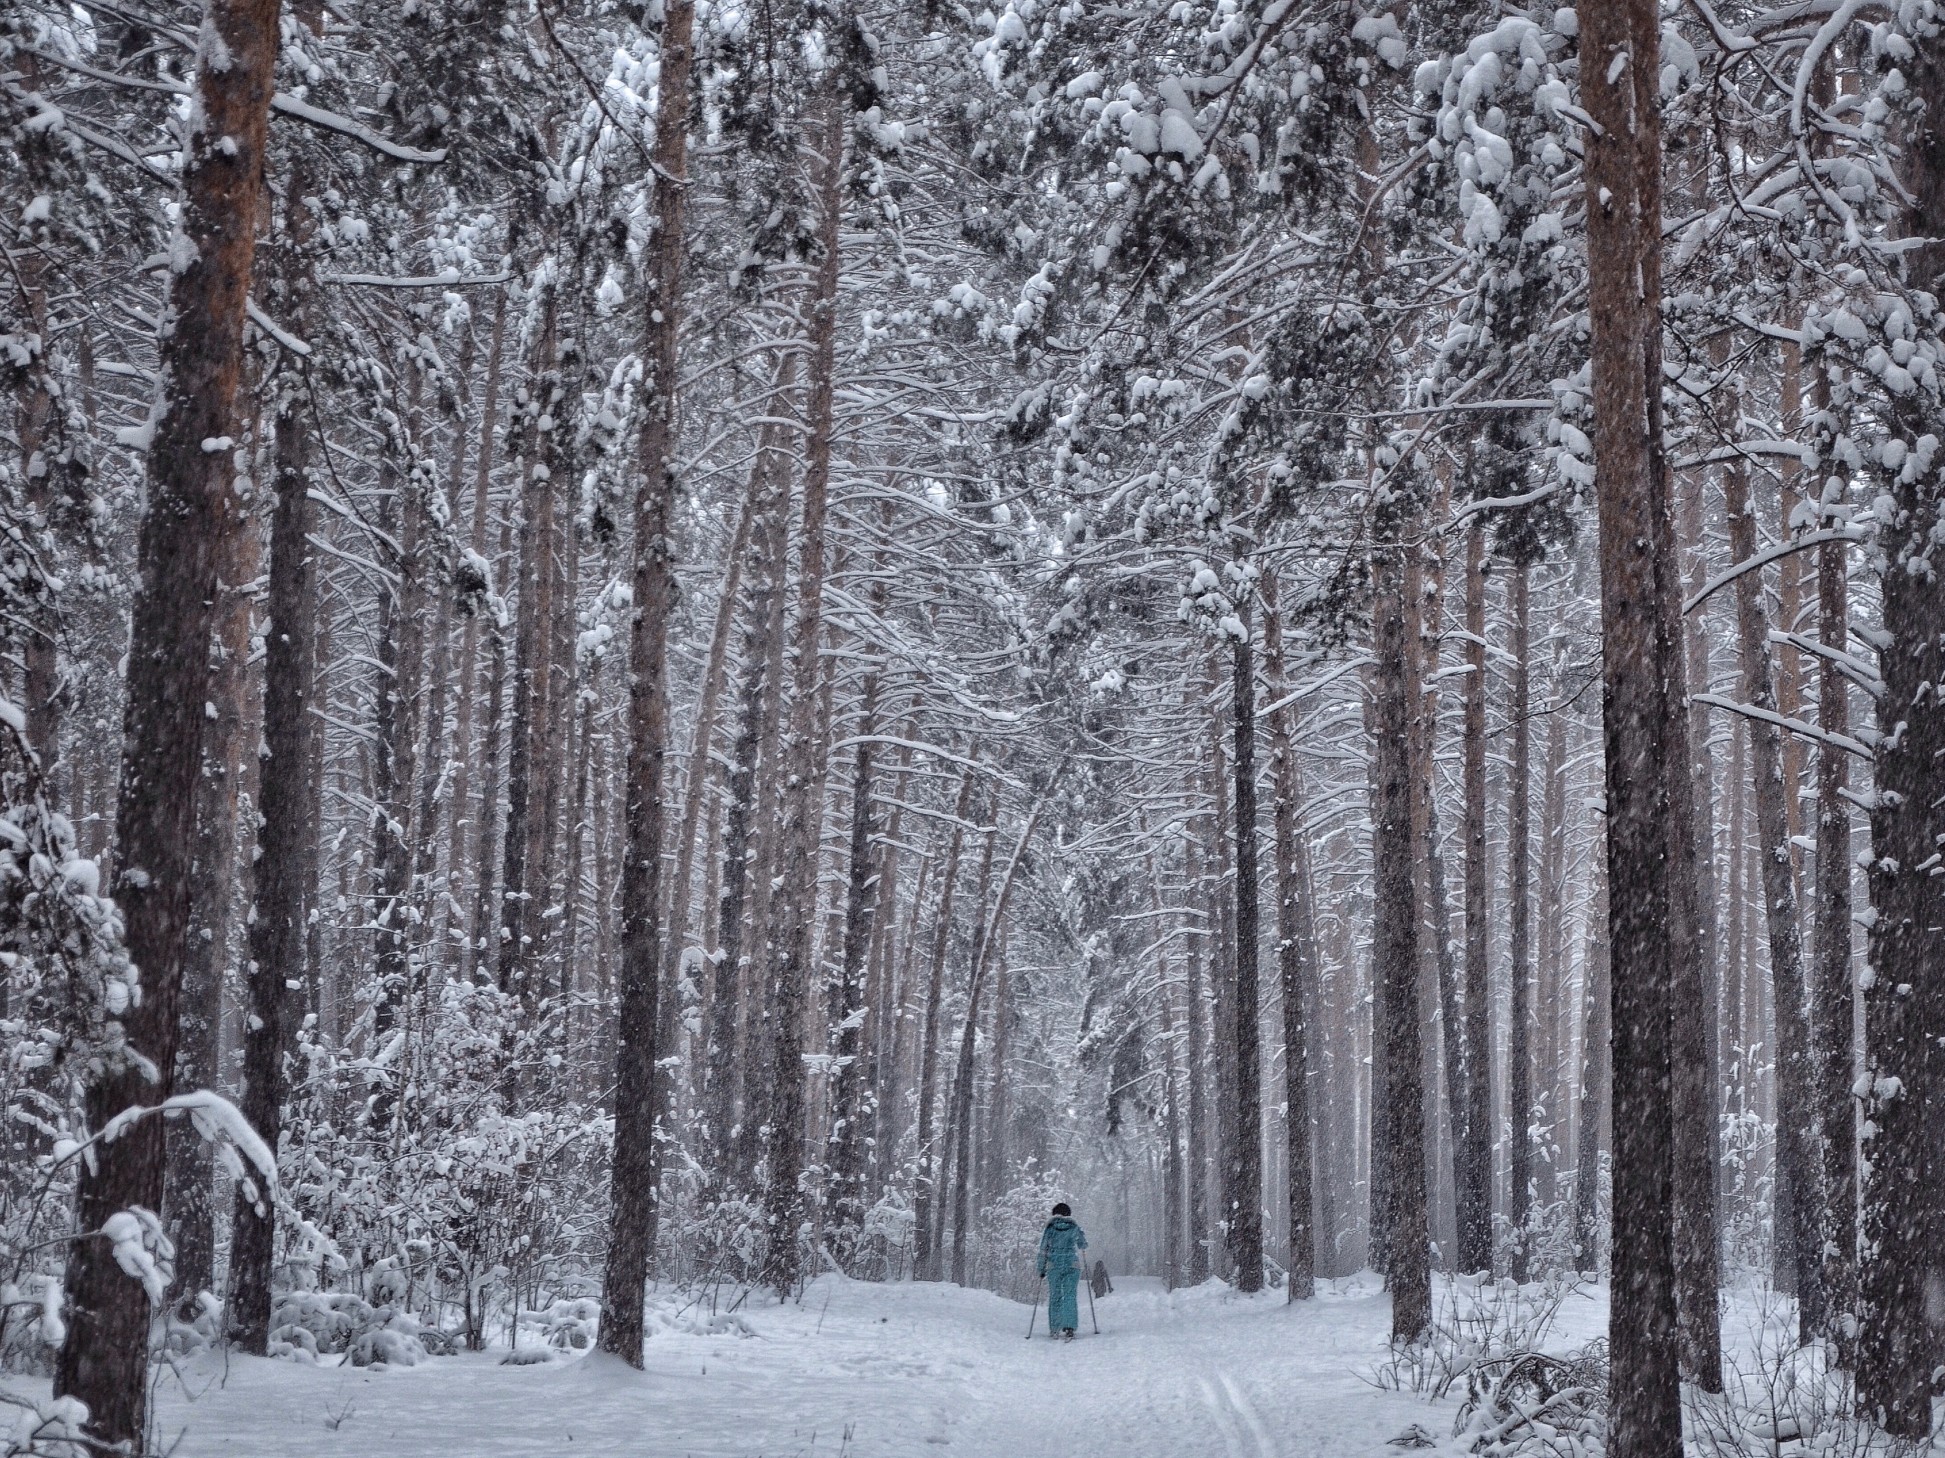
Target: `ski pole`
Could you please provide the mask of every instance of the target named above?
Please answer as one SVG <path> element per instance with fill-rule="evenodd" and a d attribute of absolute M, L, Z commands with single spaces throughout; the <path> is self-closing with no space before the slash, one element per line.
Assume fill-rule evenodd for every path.
<path fill-rule="evenodd" d="M 1030 1308 L 1029 1328 L 1025 1338 L 1030 1341 L 1032 1333 L 1037 1317 L 1039 1301 L 1037 1295 Z M 1044 1283 L 1045 1276 L 1043 1272 L 1041 1278 Z"/>
<path fill-rule="evenodd" d="M 1098 1319 L 1095 1312 L 1093 1285 L 1091 1278 L 1085 1278 L 1085 1283 L 1087 1287 L 1089 1297 L 1090 1317 L 1094 1334 L 1100 1334 L 1100 1329 L 1098 1325 Z"/>

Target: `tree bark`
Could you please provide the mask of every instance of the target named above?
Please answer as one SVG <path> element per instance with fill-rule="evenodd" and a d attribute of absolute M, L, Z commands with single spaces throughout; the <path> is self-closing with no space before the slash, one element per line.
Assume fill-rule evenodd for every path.
<path fill-rule="evenodd" d="M 158 410 L 147 460 L 148 500 L 140 532 L 113 862 L 128 954 L 142 975 L 142 999 L 122 1018 L 129 1041 L 159 1073 L 159 1086 L 134 1062 L 119 1060 L 92 1078 L 87 1093 L 87 1123 L 97 1130 L 119 1113 L 167 1095 L 175 1058 L 198 773 L 209 684 L 209 643 L 222 541 L 243 526 L 234 486 L 242 339 L 261 207 L 266 132 L 278 43 L 277 0 L 209 0 L 194 87 L 201 125 L 190 133 L 183 168 L 166 326 L 160 333 Z M 77 1230 L 65 1274 L 67 1332 L 56 1367 L 54 1391 L 87 1404 L 87 1431 L 98 1443 L 140 1445 L 146 1440 L 150 1310 L 145 1290 L 122 1270 L 100 1230 L 110 1217 L 132 1207 L 159 1209 L 164 1189 L 164 1130 L 153 1117 L 144 1119 L 82 1166 L 77 1193 Z"/>
<path fill-rule="evenodd" d="M 668 736 L 667 640 L 676 597 L 670 537 L 677 488 L 678 350 L 686 251 L 687 153 L 694 12 L 693 0 L 669 0 L 663 9 L 654 156 L 656 229 L 650 248 L 643 357 L 645 406 L 638 443 L 630 626 L 628 743 L 621 879 L 615 1113 L 608 1248 L 602 1286 L 601 1348 L 640 1369 L 645 1335 L 645 1285 L 657 1235 L 659 1159 L 655 1136 L 658 993 L 662 927 L 663 762 Z"/>
<path fill-rule="evenodd" d="M 1463 1133 L 1455 1154 L 1458 1270 L 1467 1274 L 1492 1271 L 1492 1184 L 1493 1180 L 1490 1035 L 1489 926 L 1490 871 L 1487 860 L 1485 575 L 1483 530 L 1475 526 L 1467 535 L 1464 602 L 1467 667 L 1463 706 L 1463 810 L 1465 931 L 1464 1016 L 1465 1095 Z"/>
<path fill-rule="evenodd" d="M 1387 1075 L 1382 1121 L 1373 1128 L 1374 1156 L 1381 1139 L 1391 1164 L 1386 1215 L 1386 1273 L 1393 1300 L 1393 1343 L 1417 1343 L 1431 1326 L 1430 1254 L 1423 1135 L 1423 1091 L 1419 996 L 1419 916 L 1414 873 L 1410 719 L 1422 696 L 1417 667 L 1417 609 L 1410 592 L 1400 509 L 1390 504 L 1382 508 L 1373 560 L 1373 650 L 1378 664 L 1373 693 L 1375 802 L 1372 807 L 1374 882 L 1373 976 L 1383 989 L 1383 1018 L 1374 1035 L 1383 1040 Z"/>
<path fill-rule="evenodd" d="M 1817 755 L 1816 912 L 1813 955 L 1813 991 L 1817 1037 L 1816 1069 L 1826 1203 L 1822 1258 L 1828 1333 L 1840 1364 L 1848 1366 L 1854 1361 L 1858 1302 L 1856 1256 L 1858 1179 L 1854 1039 L 1855 997 L 1852 964 L 1851 820 L 1846 753 L 1825 745 Z M 1847 546 L 1831 542 L 1818 549 L 1819 639 L 1832 654 L 1848 653 Z M 1820 659 L 1818 723 L 1825 734 L 1849 734 L 1848 682 L 1832 657 Z"/>
<path fill-rule="evenodd" d="M 1510 913 L 1508 1068 L 1509 1206 L 1510 1245 L 1506 1261 L 1515 1283 L 1527 1281 L 1532 1167 L 1532 1074 L 1531 1041 L 1532 1008 L 1530 783 L 1531 779 L 1531 697 L 1530 568 L 1524 563 L 1515 566 L 1512 587 L 1514 677 L 1512 705 L 1513 748 L 1510 786 L 1508 870 Z"/>
<path fill-rule="evenodd" d="M 1575 1138 L 1574 1257 L 1577 1272 L 1597 1273 L 1600 1257 L 1596 1235 L 1598 1210 L 1601 1116 L 1610 1076 L 1610 1010 L 1608 922 L 1610 914 L 1605 857 L 1597 857 L 1593 873 L 1595 882 L 1589 913 L 1583 1005 L 1584 1037 Z"/>
<path fill-rule="evenodd" d="M 826 523 L 833 454 L 837 316 L 840 272 L 840 230 L 848 115 L 845 96 L 834 78 L 825 87 L 818 105 L 816 191 L 819 204 L 819 255 L 811 307 L 806 425 L 808 435 L 803 486 L 797 613 L 793 636 L 796 682 L 785 749 L 780 861 L 788 888 L 778 929 L 772 1035 L 771 1088 L 764 1213 L 768 1237 L 762 1280 L 782 1297 L 793 1289 L 801 1274 L 799 1236 L 809 1213 L 803 1186 L 805 1079 L 803 1056 L 805 1010 L 809 993 L 811 938 L 817 908 L 820 805 L 813 795 L 819 776 L 817 718 L 826 552 Z"/>
<path fill-rule="evenodd" d="M 320 745 L 315 726 L 318 597 L 309 500 L 312 437 L 307 427 L 307 382 L 288 378 L 278 398 L 264 669 L 264 696 L 254 893 L 248 945 L 249 1016 L 245 1019 L 241 1112 L 270 1147 L 277 1150 L 287 1083 L 285 1064 L 295 1020 L 304 1011 L 291 987 L 306 988 L 308 922 L 314 905 L 319 783 L 314 770 Z M 233 1338 L 246 1353 L 266 1356 L 272 1323 L 275 1206 L 239 1190 L 235 1205 L 229 1267 L 228 1318 Z M 304 330 L 313 280 L 306 249 L 311 225 L 308 210 L 294 207 L 285 233 L 289 253 L 281 270 L 287 327 Z M 295 200 L 307 191 L 300 183 L 285 190 Z"/>
<path fill-rule="evenodd" d="M 942 875 L 939 904 L 935 916 L 933 942 L 924 1011 L 915 1144 L 915 1275 L 922 1280 L 940 1280 L 933 1223 L 939 1162 L 931 1146 L 936 1112 L 938 1052 L 942 1041 L 944 972 L 950 940 L 957 873 L 968 818 L 972 810 L 974 774 L 969 767 L 962 776 Z"/>
<path fill-rule="evenodd" d="M 1682 1448 L 1674 1247 L 1675 1108 L 1670 1050 L 1682 904 L 1675 885 L 1682 872 L 1668 824 L 1688 784 L 1688 719 L 1679 625 L 1667 606 L 1678 591 L 1661 407 L 1659 17 L 1655 0 L 1615 0 L 1580 14 L 1583 101 L 1599 129 L 1585 145 L 1593 389 L 1601 577 L 1612 1025 L 1614 1206 L 1629 1213 L 1613 1230 L 1608 1452 L 1615 1458 L 1679 1458 Z"/>
<path fill-rule="evenodd" d="M 1314 1159 L 1310 1087 L 1315 1072 L 1308 1048 L 1318 994 L 1316 937 L 1308 884 L 1308 847 L 1300 821 L 1303 797 L 1289 699 L 1292 695 L 1275 578 L 1267 573 L 1262 580 L 1264 666 L 1279 706 L 1270 714 L 1274 846 L 1277 898 L 1277 953 L 1285 1051 L 1288 1252 L 1287 1300 L 1307 1300 L 1313 1295 L 1316 1270 L 1316 1223 L 1313 1202 Z M 1172 1075 L 1167 1106 L 1169 1158 L 1180 1163 L 1174 1129 L 1175 1105 Z M 1171 1204 L 1171 1215 L 1179 1225 L 1179 1215 Z"/>
<path fill-rule="evenodd" d="M 257 723 L 250 706 L 251 590 L 259 571 L 261 545 L 252 502 L 239 498 L 240 524 L 222 540 L 218 574 L 217 630 L 213 636 L 210 700 L 216 711 L 206 722 L 196 817 L 196 849 L 190 896 L 191 927 L 185 948 L 179 1038 L 174 1087 L 188 1091 L 217 1085 L 224 986 L 238 872 L 237 843 L 245 748 Z M 193 1303 L 199 1293 L 214 1290 L 216 1168 L 211 1147 L 187 1117 L 168 1123 L 165 1223 L 176 1246 L 175 1291 L 184 1303 Z"/>
<path fill-rule="evenodd" d="M 1800 1341 L 1807 1342 L 1822 1332 L 1825 1322 L 1821 1276 L 1824 1206 L 1811 1036 L 1807 1018 L 1801 937 L 1789 836 L 1781 730 L 1772 722 L 1753 718 L 1749 725 L 1763 895 L 1776 1017 L 1777 1142 L 1780 1177 L 1788 1182 L 1791 1199 L 1786 1212 L 1780 1210 L 1776 1243 L 1789 1248 L 1795 1275 Z M 1745 572 L 1735 583 L 1743 698 L 1756 709 L 1774 716 L 1779 713 L 1759 572 Z M 1723 474 L 1730 554 L 1736 563 L 1748 560 L 1757 552 L 1757 537 L 1746 472 L 1734 464 Z"/>
<path fill-rule="evenodd" d="M 1263 1287 L 1262 1166 L 1258 949 L 1260 944 L 1256 774 L 1254 653 L 1247 610 L 1240 610 L 1241 635 L 1232 642 L 1233 698 L 1232 710 L 1235 860 L 1235 976 L 1232 993 L 1235 1105 L 1229 1116 L 1232 1123 L 1229 1225 L 1236 1286 L 1245 1294 Z"/>
<path fill-rule="evenodd" d="M 1927 1136 L 1939 1119 L 1938 1041 L 1945 1033 L 1945 923 L 1936 868 L 1940 834 L 1945 834 L 1940 766 L 1945 766 L 1945 716 L 1937 706 L 1938 686 L 1945 681 L 1945 594 L 1938 590 L 1939 546 L 1945 527 L 1945 494 L 1935 472 L 1886 472 L 1877 484 L 1897 508 L 1877 542 L 1883 556 L 1880 671 L 1869 872 L 1873 916 L 1868 935 L 1870 979 L 1865 998 L 1869 1058 L 1864 1226 L 1857 1380 L 1862 1406 L 1895 1438 L 1924 1438 L 1931 1427 L 1931 1378 L 1937 1363 L 1935 1338 L 1926 1325 L 1939 1237 L 1938 1170 Z M 1912 200 L 1901 232 L 1930 241 L 1945 236 L 1945 63 L 1935 39 L 1919 47 L 1904 69 L 1920 107 L 1903 126 L 1904 184 Z M 1945 250 L 1929 241 L 1907 257 L 1915 286 L 1938 291 Z M 1913 441 L 1935 424 L 1919 394 L 1896 416 L 1898 433 Z"/>

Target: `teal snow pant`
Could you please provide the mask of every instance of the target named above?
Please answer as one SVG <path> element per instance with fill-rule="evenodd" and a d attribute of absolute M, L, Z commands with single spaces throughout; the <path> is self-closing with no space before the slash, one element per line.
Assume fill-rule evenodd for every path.
<path fill-rule="evenodd" d="M 1051 1334 L 1078 1328 L 1077 1289 L 1080 1271 L 1072 1266 L 1062 1269 L 1052 1269 L 1047 1272 L 1048 1294 L 1048 1327 Z"/>

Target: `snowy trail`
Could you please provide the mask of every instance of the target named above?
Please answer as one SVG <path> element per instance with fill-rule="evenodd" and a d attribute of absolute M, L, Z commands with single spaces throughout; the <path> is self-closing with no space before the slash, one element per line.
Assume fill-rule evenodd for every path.
<path fill-rule="evenodd" d="M 1389 1304 L 1371 1282 L 1291 1309 L 1277 1291 L 1242 1300 L 1214 1286 L 1166 1295 L 1155 1282 L 1130 1281 L 1098 1304 L 1103 1336 L 1084 1332 L 1072 1345 L 1024 1336 L 1027 1308 L 986 1293 L 923 1285 L 882 1286 L 824 1279 L 799 1306 L 745 1308 L 754 1336 L 660 1333 L 649 1343 L 648 1370 L 639 1374 L 601 1357 L 509 1368 L 492 1354 L 437 1360 L 417 1368 L 376 1372 L 235 1359 L 198 1358 L 162 1394 L 164 1435 L 180 1458 L 277 1454 L 290 1458 L 551 1458 L 580 1453 L 670 1458 L 1116 1458 L 1373 1458 L 1410 1422 L 1445 1434 L 1451 1417 L 1412 1395 L 1377 1391 L 1363 1378 L 1383 1356 Z"/>

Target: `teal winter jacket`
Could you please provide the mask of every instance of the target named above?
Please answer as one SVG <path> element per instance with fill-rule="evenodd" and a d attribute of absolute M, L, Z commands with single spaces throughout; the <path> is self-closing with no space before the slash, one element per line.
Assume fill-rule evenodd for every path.
<path fill-rule="evenodd" d="M 1079 1271 L 1082 1265 L 1079 1253 L 1087 1250 L 1087 1241 L 1084 1231 L 1074 1220 L 1066 1217 L 1055 1217 L 1046 1225 L 1040 1240 L 1037 1257 L 1037 1274 L 1044 1276 L 1052 1272 Z"/>

